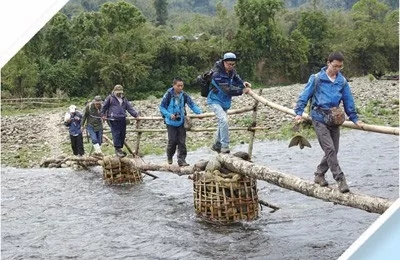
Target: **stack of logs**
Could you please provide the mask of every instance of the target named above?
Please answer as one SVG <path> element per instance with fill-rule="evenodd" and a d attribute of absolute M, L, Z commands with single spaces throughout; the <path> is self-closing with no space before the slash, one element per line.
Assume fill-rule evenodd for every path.
<path fill-rule="evenodd" d="M 221 173 L 219 169 L 212 171 L 206 171 L 203 173 L 196 173 L 193 180 L 194 190 L 194 204 L 195 210 L 198 216 L 206 220 L 223 224 L 228 224 L 238 222 L 242 220 L 250 221 L 258 218 L 259 211 L 256 180 L 237 173 Z"/>
<path fill-rule="evenodd" d="M 125 157 L 121 158 L 114 156 L 105 156 L 100 163 L 103 169 L 103 175 L 105 182 L 109 184 L 136 183 L 140 183 L 144 180 L 141 172 L 129 158 Z"/>

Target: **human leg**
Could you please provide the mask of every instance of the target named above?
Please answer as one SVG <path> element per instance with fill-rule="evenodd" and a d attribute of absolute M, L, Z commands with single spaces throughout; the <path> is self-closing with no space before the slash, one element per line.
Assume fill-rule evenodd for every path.
<path fill-rule="evenodd" d="M 168 140 L 166 152 L 167 158 L 169 164 L 172 164 L 173 160 L 173 157 L 176 151 L 176 147 L 178 143 L 178 128 L 173 126 L 167 125 L 167 128 Z"/>
<path fill-rule="evenodd" d="M 70 135 L 71 147 L 74 155 L 78 155 L 77 143 L 76 136 Z"/>
<path fill-rule="evenodd" d="M 316 175 L 324 176 L 328 169 L 330 169 L 335 178 L 341 171 L 338 161 L 337 156 L 337 152 L 334 144 L 338 142 L 332 138 L 331 132 L 331 128 L 322 123 L 317 121 L 313 121 L 313 125 L 320 145 L 325 154 L 320 163 L 317 167 Z"/>
<path fill-rule="evenodd" d="M 190 165 L 186 162 L 187 151 L 186 144 L 186 131 L 183 125 L 177 128 L 177 133 L 178 157 L 178 165 L 181 166 L 186 166 Z"/>
<path fill-rule="evenodd" d="M 76 142 L 78 155 L 83 156 L 84 154 L 83 136 L 82 133 L 77 136 L 76 137 Z"/>
<path fill-rule="evenodd" d="M 217 148 L 221 143 L 221 153 L 223 149 L 225 151 L 229 150 L 229 141 L 230 143 L 229 136 L 229 130 L 228 117 L 226 112 L 220 105 L 216 104 L 210 104 L 210 108 L 215 114 L 218 121 L 216 136 L 215 148 Z"/>
<path fill-rule="evenodd" d="M 114 147 L 115 149 L 116 155 L 122 157 L 126 155 L 126 153 L 122 151 L 122 149 L 124 142 L 126 130 L 126 121 L 124 120 L 112 120 L 111 122 L 110 120 L 111 129 L 113 140 Z"/>

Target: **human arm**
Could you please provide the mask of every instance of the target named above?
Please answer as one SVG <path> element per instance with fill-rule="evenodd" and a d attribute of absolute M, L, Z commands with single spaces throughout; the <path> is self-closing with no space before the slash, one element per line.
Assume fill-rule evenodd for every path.
<path fill-rule="evenodd" d="M 129 101 L 125 98 L 124 99 L 125 102 L 123 103 L 126 103 L 126 109 L 130 115 L 136 118 L 137 116 L 138 118 L 138 113 L 133 107 Z"/>
<path fill-rule="evenodd" d="M 344 109 L 346 113 L 349 118 L 354 124 L 359 125 L 358 123 L 363 124 L 361 121 L 359 121 L 355 106 L 354 99 L 349 86 L 348 81 L 343 88 L 342 97 L 342 98 Z"/>
<path fill-rule="evenodd" d="M 305 108 L 306 107 L 309 100 L 310 99 L 311 99 L 314 93 L 314 86 L 316 78 L 314 74 L 310 76 L 308 81 L 305 87 L 301 93 L 299 95 L 294 111 L 296 115 L 295 120 L 300 120 Z"/>
<path fill-rule="evenodd" d="M 186 97 L 186 102 L 190 109 L 196 114 L 201 114 L 202 112 L 201 108 L 196 104 L 195 104 L 193 100 L 188 94 L 184 93 L 184 94 Z"/>

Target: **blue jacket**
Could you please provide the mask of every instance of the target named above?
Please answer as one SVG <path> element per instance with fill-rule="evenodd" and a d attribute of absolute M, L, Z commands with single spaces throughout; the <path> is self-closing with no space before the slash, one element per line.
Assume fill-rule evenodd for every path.
<path fill-rule="evenodd" d="M 234 69 L 228 74 L 225 69 L 221 60 L 215 64 L 218 69 L 216 73 L 215 71 L 212 76 L 211 89 L 207 97 L 207 104 L 219 104 L 225 111 L 231 107 L 231 102 L 232 96 L 238 96 L 243 94 L 243 90 L 245 86 L 244 87 L 243 81 Z"/>
<path fill-rule="evenodd" d="M 80 112 L 76 111 L 75 113 L 66 113 L 70 115 L 71 122 L 67 122 L 65 121 L 64 124 L 65 126 L 69 127 L 69 131 L 70 135 L 75 136 L 82 134 L 81 127 L 82 118 L 82 114 Z M 67 114 L 65 118 L 65 120 L 68 120 L 67 119 Z"/>
<path fill-rule="evenodd" d="M 102 116 L 106 115 L 108 119 L 121 120 L 125 120 L 126 116 L 126 111 L 128 111 L 133 117 L 137 117 L 138 116 L 138 112 L 134 109 L 128 100 L 123 95 L 122 99 L 122 103 L 120 105 L 120 103 L 116 96 L 113 93 L 107 97 L 103 104 L 102 111 L 101 109 L 101 114 Z"/>
<path fill-rule="evenodd" d="M 324 122 L 323 117 L 323 112 L 316 108 L 328 109 L 334 107 L 338 107 L 341 102 L 343 102 L 344 109 L 350 120 L 355 123 L 359 120 L 356 111 L 353 96 L 350 90 L 350 87 L 344 76 L 339 72 L 334 82 L 330 80 L 326 73 L 327 67 L 323 67 L 318 74 L 318 80 L 314 95 L 315 74 L 310 76 L 308 82 L 303 91 L 299 96 L 295 110 L 296 115 L 302 115 L 309 99 L 312 99 L 311 108 L 312 106 L 311 115 L 312 119 L 320 122 Z"/>
<path fill-rule="evenodd" d="M 201 114 L 202 112 L 200 108 L 194 103 L 192 99 L 188 94 L 183 91 L 176 96 L 173 87 L 172 87 L 167 90 L 162 99 L 159 107 L 160 111 L 164 118 L 166 124 L 177 127 L 181 126 L 184 122 L 184 118 L 186 114 L 185 107 L 186 103 L 195 114 Z M 176 113 L 180 113 L 180 120 L 172 120 L 170 116 Z"/>

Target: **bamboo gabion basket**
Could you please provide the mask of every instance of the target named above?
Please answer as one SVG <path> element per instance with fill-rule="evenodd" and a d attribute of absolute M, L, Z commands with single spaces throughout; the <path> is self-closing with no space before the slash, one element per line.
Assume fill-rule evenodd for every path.
<path fill-rule="evenodd" d="M 144 180 L 140 170 L 136 168 L 133 162 L 129 159 L 125 157 L 121 158 L 114 156 L 105 156 L 101 162 L 103 169 L 103 175 L 104 179 L 107 184 L 121 184 L 125 183 L 132 184 L 140 183 Z"/>
<path fill-rule="evenodd" d="M 205 172 L 204 174 L 196 173 L 193 184 L 194 184 L 194 205 L 197 215 L 205 220 L 221 224 L 232 224 L 243 220 L 248 221 L 254 220 L 258 218 L 259 210 L 259 205 L 257 193 L 256 180 L 237 173 L 222 174 L 219 170 L 215 170 L 212 172 Z"/>

